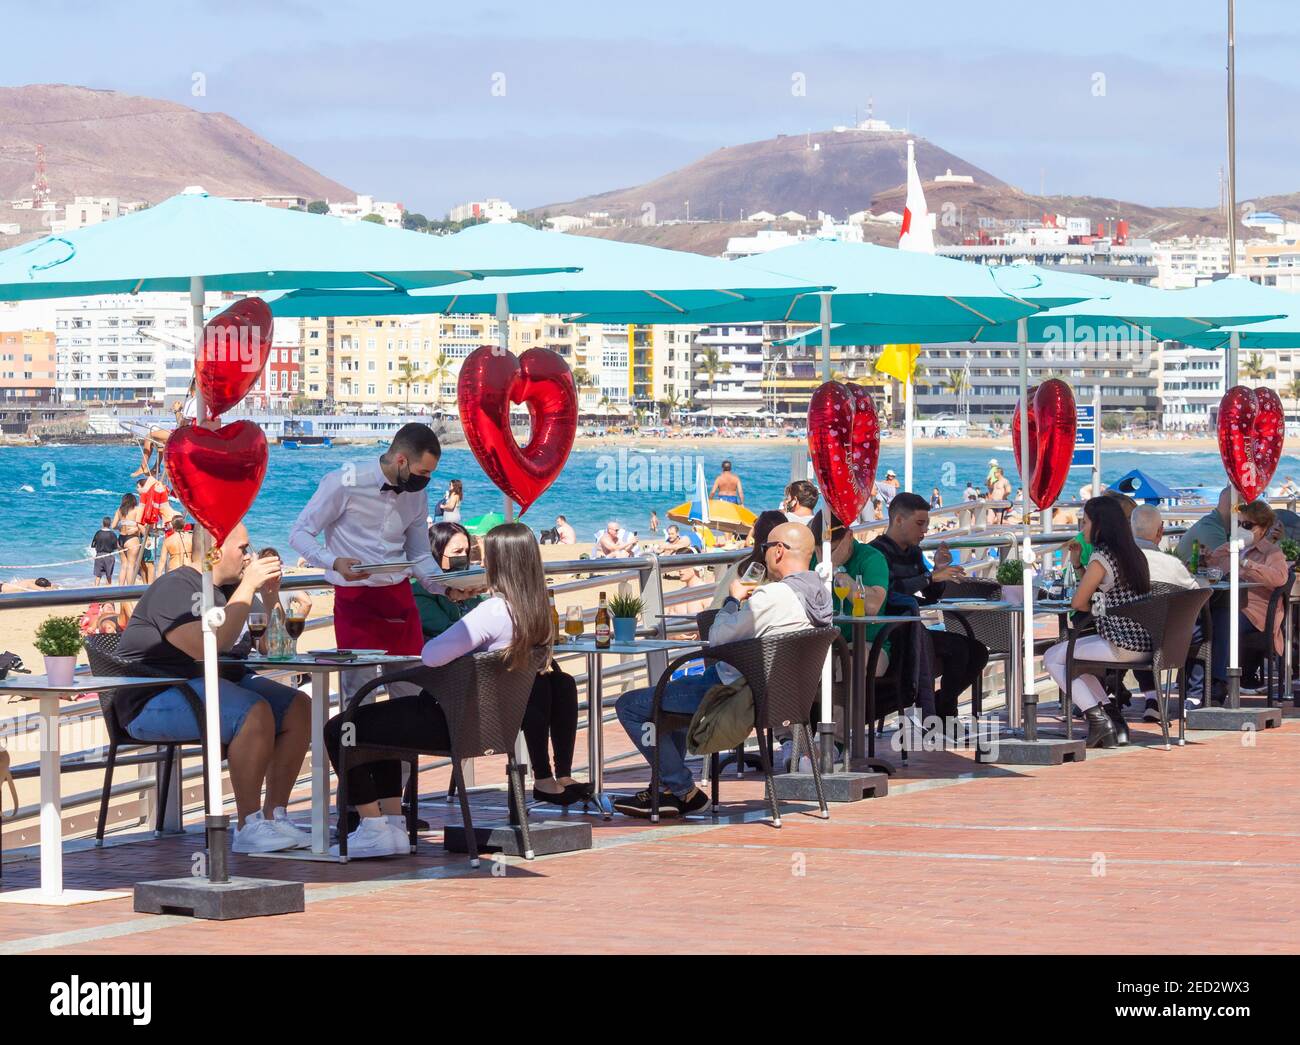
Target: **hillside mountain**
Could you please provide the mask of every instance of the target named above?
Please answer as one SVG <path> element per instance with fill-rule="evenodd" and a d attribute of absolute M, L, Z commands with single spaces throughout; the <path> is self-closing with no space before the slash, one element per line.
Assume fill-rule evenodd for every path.
<path fill-rule="evenodd" d="M 51 197 L 62 202 L 76 195 L 115 196 L 128 200 L 160 201 L 196 183 L 216 195 L 233 196 L 298 193 L 312 199 L 352 199 L 356 192 L 318 172 L 274 146 L 225 114 L 200 112 L 172 102 L 68 85 L 0 86 L 0 201 L 31 196 L 37 144 L 44 144 Z"/>
<path fill-rule="evenodd" d="M 778 214 L 793 210 L 807 216 L 809 223 L 777 221 L 761 226 L 797 232 L 813 228 L 819 210 L 841 219 L 858 210 L 902 213 L 906 192 L 906 132 L 849 130 L 777 138 L 720 149 L 687 166 L 638 186 L 533 209 L 534 216 L 609 212 L 610 224 L 582 230 L 584 234 L 714 255 L 722 253 L 729 237 L 753 235 L 757 226 L 740 219 L 761 210 Z M 1132 237 L 1172 238 L 1182 235 L 1224 235 L 1226 221 L 1216 208 L 1165 207 L 1091 196 L 1038 196 L 1025 193 L 923 138 L 914 137 L 918 164 L 930 210 L 938 215 L 937 240 L 956 244 L 986 223 L 1056 214 L 1085 217 L 1104 224 L 1109 219 L 1127 218 Z M 1240 203 L 1300 221 L 1299 192 Z M 869 241 L 893 245 L 898 240 L 896 227 L 867 224 L 863 230 Z M 932 179 L 949 171 L 973 176 L 974 184 L 936 182 Z M 677 223 L 642 225 L 646 204 L 653 204 L 655 220 Z M 685 223 L 685 201 L 690 200 L 690 221 Z"/>
<path fill-rule="evenodd" d="M 850 129 L 789 136 L 721 148 L 695 162 L 642 185 L 533 209 L 534 213 L 586 215 L 590 211 L 608 211 L 612 219 L 641 220 L 646 203 L 654 205 L 656 221 L 686 218 L 685 201 L 689 201 L 690 215 L 703 220 L 736 220 L 763 209 L 778 214 L 792 210 L 814 218 L 819 210 L 841 216 L 868 208 L 874 195 L 906 181 L 906 143 L 910 136 L 915 141 L 918 169 L 926 180 L 947 171 L 971 175 L 982 185 L 1003 187 L 1001 180 L 924 139 L 899 131 L 865 131 Z"/>

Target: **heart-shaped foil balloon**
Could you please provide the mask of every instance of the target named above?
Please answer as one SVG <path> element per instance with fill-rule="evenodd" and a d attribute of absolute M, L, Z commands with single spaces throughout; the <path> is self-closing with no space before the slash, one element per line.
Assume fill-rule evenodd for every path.
<path fill-rule="evenodd" d="M 211 534 L 215 546 L 220 546 L 250 508 L 260 489 L 267 470 L 268 448 L 265 435 L 255 423 L 244 420 L 213 430 L 194 425 L 185 425 L 174 431 L 167 441 L 165 452 L 167 471 L 174 491 L 188 512 Z"/>
<path fill-rule="evenodd" d="M 1282 402 L 1272 389 L 1264 387 L 1254 389 L 1239 385 L 1232 388 L 1223 396 L 1218 413 L 1217 430 L 1220 454 L 1229 480 L 1246 501 L 1253 501 L 1266 489 L 1276 470 L 1283 448 L 1285 432 L 1285 416 Z"/>
<path fill-rule="evenodd" d="M 273 318 L 269 306 L 258 297 L 240 300 L 205 324 L 203 344 L 195 369 L 198 385 L 208 417 L 214 420 L 239 403 L 256 383 L 268 360 L 273 338 Z"/>
<path fill-rule="evenodd" d="M 457 396 L 461 421 L 470 448 L 492 482 L 520 506 L 520 517 L 558 477 L 570 453 L 576 433 L 578 410 L 577 392 L 570 369 L 559 355 L 547 349 L 532 348 L 518 358 L 493 346 L 481 346 L 467 357 L 460 370 Z M 510 428 L 510 405 L 526 404 L 531 422 L 530 439 L 521 449 Z"/>
<path fill-rule="evenodd" d="M 1077 413 L 1071 388 L 1063 381 L 1053 378 L 1029 390 L 1028 441 L 1029 445 L 1028 490 L 1030 498 L 1041 511 L 1053 505 L 1063 488 L 1072 462 L 1076 437 Z M 1022 482 L 1026 481 L 1026 469 L 1021 459 L 1021 409 L 1018 403 L 1012 419 L 1012 437 L 1016 463 Z"/>
<path fill-rule="evenodd" d="M 823 384 L 813 393 L 808 410 L 808 444 L 814 470 L 823 495 L 837 517 L 849 526 L 855 523 L 872 490 L 879 454 L 879 427 L 877 415 L 869 393 L 861 386 L 830 381 Z"/>

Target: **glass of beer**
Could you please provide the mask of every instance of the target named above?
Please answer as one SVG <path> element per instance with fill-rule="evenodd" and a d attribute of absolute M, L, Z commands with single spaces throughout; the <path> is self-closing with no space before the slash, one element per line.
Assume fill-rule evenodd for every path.
<path fill-rule="evenodd" d="M 751 592 L 766 579 L 766 568 L 764 564 L 759 562 L 752 562 L 743 572 L 739 578 L 741 585 Z"/>
<path fill-rule="evenodd" d="M 571 605 L 566 608 L 566 613 L 564 625 L 564 631 L 571 641 L 576 640 L 581 637 L 584 631 L 583 608 L 577 605 Z"/>

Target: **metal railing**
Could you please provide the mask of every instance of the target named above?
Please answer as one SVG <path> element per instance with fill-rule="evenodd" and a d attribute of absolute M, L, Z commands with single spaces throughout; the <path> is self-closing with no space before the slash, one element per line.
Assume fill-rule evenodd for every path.
<path fill-rule="evenodd" d="M 544 563 L 547 577 L 570 577 L 550 585 L 557 596 L 625 582 L 637 582 L 645 605 L 643 633 L 665 636 L 695 631 L 694 623 L 688 620 L 668 621 L 661 616 L 677 605 L 712 597 L 718 588 L 714 581 L 664 592 L 662 570 L 685 564 L 652 553 L 629 558 L 584 558 Z M 922 541 L 921 549 L 931 551 L 945 544 L 972 574 L 994 569 L 1002 559 L 1016 556 L 1023 527 L 998 524 L 975 534 L 956 529 Z M 147 584 L 0 593 L 0 621 L 5 609 L 82 607 L 90 602 L 133 602 L 143 595 Z M 619 683 L 643 674 L 653 683 L 655 655 L 602 667 L 601 681 Z M 689 565 L 725 567 L 752 554 L 751 548 L 699 552 L 689 557 Z M 38 729 L 38 716 L 27 714 L 0 720 L 0 740 L 17 738 Z M 281 590 L 323 589 L 331 586 L 323 572 L 283 576 Z M 932 516 L 979 512 L 971 517 L 983 522 L 987 512 L 1008 506 L 1008 502 L 973 502 L 933 511 Z M 60 725 L 99 717 L 98 702 L 87 702 L 60 708 Z M 1033 534 L 1034 545 L 1041 552 L 1054 553 L 1075 536 L 1072 530 Z M 114 797 L 138 796 L 156 787 L 152 776 L 115 783 L 111 792 Z M 63 753 L 64 771 L 77 772 L 77 763 L 93 759 L 99 752 L 92 748 Z M 64 796 L 64 810 L 100 800 L 100 790 Z M 482 567 L 444 574 L 446 580 L 471 580 L 484 578 Z M 870 535 L 885 528 L 883 520 L 853 525 L 854 534 Z M 38 814 L 38 805 L 19 808 L 9 822 L 15 824 Z M 324 615 L 308 621 L 308 631 L 332 627 L 333 616 Z M 562 662 L 584 657 L 583 653 L 566 651 L 560 645 L 555 648 L 556 659 Z M 963 552 L 985 550 L 997 557 L 962 559 Z M 200 778 L 202 768 L 196 765 L 182 773 L 182 780 Z M 573 674 L 582 691 L 588 691 L 585 671 Z M 606 689 L 606 706 L 616 700 L 621 688 Z M 280 672 L 266 672 L 273 677 L 296 674 L 290 667 Z M 29 772 L 35 763 L 12 766 L 16 771 Z M 611 721 L 614 716 L 602 707 L 601 722 Z M 445 759 L 428 764 L 432 769 L 451 764 Z M 309 776 L 302 775 L 295 788 L 308 784 Z M 1170 537 L 1182 531 L 1172 526 L 1165 531 Z M 617 755 L 606 762 L 624 761 L 627 755 Z M 584 612 L 585 620 L 594 616 L 594 608 Z M 1199 515 L 1213 506 L 1199 506 Z M 666 656 L 658 654 L 657 661 L 666 662 Z M 329 694 L 333 706 L 338 694 Z"/>

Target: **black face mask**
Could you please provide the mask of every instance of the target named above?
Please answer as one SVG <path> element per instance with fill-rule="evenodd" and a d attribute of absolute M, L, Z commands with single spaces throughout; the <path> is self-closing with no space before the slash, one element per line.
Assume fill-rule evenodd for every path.
<path fill-rule="evenodd" d="M 431 477 L 414 474 L 408 470 L 407 476 L 402 477 L 399 471 L 397 484 L 393 484 L 399 492 L 419 492 L 426 488 L 430 481 Z"/>

